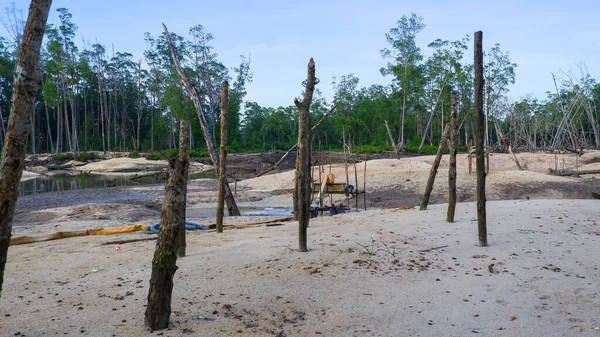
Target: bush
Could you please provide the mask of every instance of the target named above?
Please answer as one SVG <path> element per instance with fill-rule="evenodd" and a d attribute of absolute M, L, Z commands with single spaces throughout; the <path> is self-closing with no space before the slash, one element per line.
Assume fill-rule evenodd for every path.
<path fill-rule="evenodd" d="M 192 149 L 190 149 L 188 153 L 190 158 L 196 158 L 200 157 L 200 153 L 196 150 Z"/>
<path fill-rule="evenodd" d="M 73 154 L 69 153 L 61 153 L 63 154 L 58 154 L 53 157 L 53 160 L 56 161 L 63 161 L 72 160 L 73 158 Z"/>
<path fill-rule="evenodd" d="M 208 150 L 206 149 L 202 149 L 198 150 L 194 149 L 190 149 L 189 152 L 189 157 L 192 158 L 197 158 L 208 157 L 209 155 Z"/>
<path fill-rule="evenodd" d="M 161 159 L 161 155 L 158 153 L 147 153 L 145 157 L 148 160 L 159 160 Z"/>
<path fill-rule="evenodd" d="M 76 160 L 84 162 L 92 160 L 97 159 L 97 156 L 95 152 L 81 152 L 78 154 L 74 156 L 76 157 L 74 157 Z"/>
<path fill-rule="evenodd" d="M 130 152 L 128 155 L 128 157 L 133 158 L 139 158 L 140 156 L 139 152 L 137 151 L 132 151 L 134 152 Z"/>
<path fill-rule="evenodd" d="M 162 157 L 167 158 L 175 158 L 179 156 L 179 149 L 169 149 L 162 152 Z"/>
<path fill-rule="evenodd" d="M 361 146 L 356 146 L 351 149 L 355 153 L 381 153 L 387 151 L 392 151 L 393 149 L 390 145 L 390 147 L 371 145 L 359 145 Z"/>
<path fill-rule="evenodd" d="M 438 147 L 433 145 L 426 145 L 424 144 L 420 152 L 419 150 L 419 146 L 410 143 L 405 145 L 405 152 L 412 153 L 417 153 L 430 155 L 434 155 L 437 153 Z M 444 153 L 449 153 L 448 149 L 446 147 Z"/>

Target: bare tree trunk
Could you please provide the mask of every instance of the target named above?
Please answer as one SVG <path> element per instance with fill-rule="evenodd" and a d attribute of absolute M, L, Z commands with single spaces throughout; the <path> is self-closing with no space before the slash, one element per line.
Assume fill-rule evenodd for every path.
<path fill-rule="evenodd" d="M 118 94 L 115 87 L 113 95 L 113 115 L 112 113 L 113 121 L 113 135 L 114 139 L 113 146 L 114 151 L 116 152 L 118 148 L 118 144 L 117 123 L 118 105 L 117 100 L 118 102 Z"/>
<path fill-rule="evenodd" d="M 404 79 L 403 98 L 403 102 L 402 107 L 400 133 L 398 142 L 400 149 L 404 149 L 404 140 L 405 118 L 406 105 L 407 89 L 407 82 L 408 64 L 408 60 L 406 57 L 404 60 Z M 396 154 L 399 159 L 399 156 L 397 152 Z M 391 132 L 387 132 L 390 133 L 390 138 L 391 136 Z M 394 147 L 395 149 L 396 151 L 396 147 Z"/>
<path fill-rule="evenodd" d="M 457 196 L 456 186 L 457 172 L 457 164 L 456 160 L 458 140 L 457 133 L 457 123 L 456 100 L 456 92 L 451 92 L 451 118 L 449 123 L 450 131 L 450 137 L 449 146 L 450 150 L 449 169 L 449 192 L 447 216 L 447 222 L 454 222 Z"/>
<path fill-rule="evenodd" d="M 48 107 L 46 103 L 44 102 L 45 113 L 46 117 L 46 122 L 48 135 L 48 139 L 50 143 L 52 153 L 56 153 L 55 152 L 54 144 L 53 144 L 51 131 L 50 124 L 50 120 L 48 111 Z"/>
<path fill-rule="evenodd" d="M 100 79 L 101 74 L 99 74 L 98 79 L 99 104 L 98 104 L 100 121 L 102 140 L 102 147 L 103 153 L 106 153 L 105 138 L 105 128 L 104 115 L 105 117 L 104 110 L 104 102 L 105 102 L 103 93 L 102 92 L 101 80 Z"/>
<path fill-rule="evenodd" d="M 263 175 L 276 169 L 293 150 L 297 148 L 298 144 L 296 143 L 293 147 L 288 150 L 279 160 L 277 163 L 268 169 L 258 174 L 256 177 L 259 177 Z M 341 103 L 341 100 L 338 100 L 330 110 L 311 128 L 311 132 L 315 130 L 319 126 L 320 126 L 325 119 L 330 116 L 330 114 L 334 112 L 335 108 Z M 263 146 L 264 148 L 264 143 Z"/>
<path fill-rule="evenodd" d="M 148 303 L 145 314 L 145 326 L 152 331 L 168 328 L 171 309 L 171 302 L 174 274 L 178 268 L 176 264 L 177 256 L 185 256 L 185 243 L 180 243 L 181 234 L 185 240 L 186 196 L 189 161 L 188 151 L 189 135 L 189 121 L 183 117 L 180 127 L 180 148 L 179 157 L 170 159 L 168 168 L 159 234 L 152 264 L 152 269 L 148 299 Z"/>
<path fill-rule="evenodd" d="M 298 122 L 298 147 L 296 164 L 295 183 L 295 192 L 297 203 L 299 226 L 299 252 L 307 252 L 307 230 L 309 223 L 310 215 L 311 171 L 310 154 L 311 156 L 310 145 L 310 114 L 309 112 L 312 101 L 315 83 L 315 65 L 313 59 L 311 58 L 308 65 L 308 74 L 306 87 L 303 99 L 299 102 L 297 98 L 294 101 L 299 113 Z"/>
<path fill-rule="evenodd" d="M 74 153 L 78 153 L 79 151 L 78 145 L 77 126 L 77 116 L 76 101 L 74 97 L 74 92 L 73 92 L 69 95 L 71 96 L 69 100 L 71 107 L 71 136 L 72 148 Z"/>
<path fill-rule="evenodd" d="M 7 260 L 7 254 L 11 236 L 13 218 L 19 192 L 19 184 L 24 167 L 25 151 L 31 125 L 31 114 L 37 89 L 36 80 L 36 71 L 39 60 L 42 40 L 51 3 L 51 0 L 32 0 L 18 56 L 13 85 L 13 95 L 5 141 L 2 152 L 0 164 L 0 291 L 1 291 L 4 279 L 4 272 Z"/>
<path fill-rule="evenodd" d="M 86 152 L 88 149 L 88 124 L 87 119 L 88 115 L 87 108 L 87 97 L 85 89 L 84 89 L 83 93 L 84 109 L 84 143 L 83 148 Z"/>
<path fill-rule="evenodd" d="M 138 103 L 137 120 L 137 134 L 135 146 L 135 151 L 139 151 L 140 132 L 141 118 L 142 114 L 141 105 L 141 65 L 142 61 L 141 58 L 138 64 L 138 100 L 137 105 Z"/>
<path fill-rule="evenodd" d="M 182 204 L 178 204 L 177 207 L 179 207 L 176 211 L 178 217 L 177 224 L 180 227 L 177 236 L 177 257 L 184 257 L 186 254 L 186 232 L 185 228 L 187 193 L 187 182 L 189 163 L 189 136 L 190 123 L 189 116 L 186 116 L 180 120 L 179 158 L 179 162 L 185 165 L 185 180 L 183 188 L 179 193 L 183 194 L 184 200 Z"/>
<path fill-rule="evenodd" d="M 192 85 L 180 64 L 179 60 L 175 52 L 173 44 L 166 26 L 163 24 L 166 35 L 169 45 L 172 57 L 174 61 L 176 69 L 181 78 L 182 83 L 186 88 L 194 103 L 203 133 L 204 140 L 207 146 L 207 149 L 217 173 L 219 172 L 220 162 L 219 158 L 212 135 L 205 118 L 197 89 Z M 239 216 L 240 214 L 238 207 L 235 201 L 234 197 L 228 184 L 226 184 L 226 188 L 225 201 L 227 205 L 229 216 Z"/>
<path fill-rule="evenodd" d="M 154 95 L 152 95 L 151 114 L 151 139 L 150 137 L 151 143 L 151 152 L 154 152 L 154 112 L 155 102 Z"/>
<path fill-rule="evenodd" d="M 217 232 L 222 234 L 223 230 L 224 201 L 225 187 L 227 182 L 226 171 L 226 158 L 227 154 L 226 150 L 227 142 L 227 115 L 229 96 L 228 98 L 229 85 L 227 81 L 224 81 L 222 86 L 221 99 L 221 133 L 220 156 L 220 162 L 221 164 L 219 172 L 219 184 L 218 201 L 216 219 Z"/>
<path fill-rule="evenodd" d="M 56 117 L 57 115 L 56 122 L 57 137 L 56 144 L 56 152 L 55 154 L 61 153 L 63 148 L 62 133 L 62 116 L 61 112 L 60 103 L 57 103 L 56 108 Z"/>
<path fill-rule="evenodd" d="M 475 75 L 474 79 L 475 101 L 475 114 L 476 134 L 475 138 L 476 156 L 477 182 L 477 202 L 478 230 L 479 246 L 487 246 L 486 202 L 485 189 L 486 171 L 484 153 L 485 125 L 485 118 L 483 108 L 483 84 L 484 86 L 483 72 L 482 31 L 475 32 L 474 43 L 474 65 Z"/>
<path fill-rule="evenodd" d="M 420 210 L 426 210 L 428 205 L 429 200 L 433 189 L 433 185 L 435 180 L 441 159 L 448 139 L 449 133 L 449 129 L 447 125 L 443 133 L 434 162 L 433 162 L 423 198 L 420 206 Z"/>
<path fill-rule="evenodd" d="M 35 131 L 36 124 L 35 113 L 35 105 L 32 105 L 32 110 L 31 115 L 32 121 L 31 134 L 31 138 L 32 143 L 31 145 L 32 149 L 32 153 L 34 160 L 36 156 Z"/>
<path fill-rule="evenodd" d="M 394 154 L 397 160 L 398 158 L 399 160 L 399 150 L 395 143 L 389 127 L 388 121 L 386 119 L 385 122 L 385 126 L 391 143 L 393 147 Z M 404 129 L 402 126 L 402 130 Z"/>
<path fill-rule="evenodd" d="M 75 153 L 71 137 L 71 132 L 69 124 L 68 108 L 67 103 L 66 95 L 66 91 L 64 88 L 64 83 L 63 86 L 63 104 L 64 128 L 66 132 L 65 137 L 66 140 L 69 146 L 69 150 L 74 154 Z"/>
<path fill-rule="evenodd" d="M 127 124 L 126 126 L 127 118 L 127 112 L 126 95 L 125 90 L 122 85 L 121 90 L 121 99 L 122 103 L 121 112 L 121 124 L 120 129 L 121 139 L 121 143 L 120 150 L 123 151 L 125 150 L 125 146 L 127 133 Z M 131 144 L 134 145 L 136 144 Z"/>
<path fill-rule="evenodd" d="M 432 128 L 431 123 L 438 104 L 440 100 L 445 86 L 450 76 L 447 74 L 444 79 L 443 83 L 441 84 L 439 93 L 437 98 L 433 106 L 432 105 L 431 113 L 428 120 L 425 130 L 425 133 L 429 130 L 430 126 L 432 130 Z M 421 142 L 419 148 L 419 153 L 425 141 L 425 135 L 421 138 Z M 452 72 L 453 65 L 450 65 L 448 72 Z M 433 136 L 432 134 L 431 139 L 433 142 Z"/>
<path fill-rule="evenodd" d="M 106 91 L 103 96 L 104 102 L 103 101 L 104 113 L 105 115 L 104 120 L 106 124 L 105 126 L 106 138 L 106 151 L 111 151 L 111 123 L 110 116 L 111 118 L 110 112 L 111 108 L 110 106 L 109 97 L 107 97 L 108 93 Z"/>

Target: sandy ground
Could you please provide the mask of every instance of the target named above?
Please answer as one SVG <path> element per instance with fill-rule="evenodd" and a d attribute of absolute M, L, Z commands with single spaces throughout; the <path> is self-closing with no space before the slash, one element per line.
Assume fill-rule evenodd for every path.
<path fill-rule="evenodd" d="M 145 331 L 143 320 L 155 240 L 123 244 L 118 252 L 110 241 L 151 237 L 137 233 L 114 236 L 91 236 L 10 247 L 0 305 L 0 336 L 88 335 L 93 336 L 310 336 L 463 336 L 479 333 L 485 336 L 600 336 L 600 297 L 598 290 L 600 242 L 599 201 L 591 198 L 591 192 L 599 192 L 598 181 L 592 175 L 579 178 L 548 176 L 547 169 L 600 169 L 600 153 L 588 153 L 579 159 L 570 155 L 519 154 L 528 171 L 519 171 L 507 155 L 499 154 L 492 156 L 488 185 L 488 247 L 478 247 L 474 188 L 475 174 L 468 176 L 465 156 L 459 156 L 459 200 L 456 223 L 446 223 L 447 156 L 442 163 L 428 211 L 404 208 L 419 204 L 432 162 L 433 156 L 367 162 L 367 211 L 312 219 L 309 227 L 309 253 L 297 253 L 297 222 L 282 222 L 280 226 L 230 230 L 222 234 L 196 231 L 188 235 L 188 256 L 178 260 L 172 306 L 171 329 L 152 333 Z M 153 185 L 40 194 L 19 199 L 13 236 L 46 234 L 51 232 L 139 223 L 151 224 L 159 218 L 162 186 Z M 290 207 L 293 172 L 283 172 L 238 182 L 237 201 L 243 207 Z M 213 180 L 195 180 L 189 185 L 188 220 L 204 223 L 213 222 L 212 216 L 205 217 L 203 211 L 213 210 L 217 199 Z M 247 223 L 269 217 L 226 218 L 226 223 Z M 357 163 L 357 186 L 362 190 L 365 163 Z M 332 167 L 337 181 L 346 181 L 343 165 Z"/>

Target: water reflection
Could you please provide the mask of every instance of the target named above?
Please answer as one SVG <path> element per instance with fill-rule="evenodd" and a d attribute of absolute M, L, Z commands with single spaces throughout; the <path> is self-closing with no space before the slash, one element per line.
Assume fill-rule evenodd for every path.
<path fill-rule="evenodd" d="M 19 188 L 19 195 L 21 196 L 47 192 L 56 192 L 88 188 L 112 186 L 123 186 L 144 184 L 159 183 L 162 181 L 160 176 L 156 175 L 143 177 L 143 179 L 132 179 L 132 176 L 116 176 L 94 175 L 78 175 L 74 176 L 40 176 L 20 183 Z"/>
<path fill-rule="evenodd" d="M 19 186 L 19 196 L 48 192 L 55 192 L 88 188 L 141 185 L 165 183 L 166 177 L 166 173 L 140 176 L 132 175 L 73 175 L 39 176 L 33 179 L 22 181 Z M 215 178 L 214 173 L 207 173 L 202 172 L 189 174 L 188 179 Z"/>

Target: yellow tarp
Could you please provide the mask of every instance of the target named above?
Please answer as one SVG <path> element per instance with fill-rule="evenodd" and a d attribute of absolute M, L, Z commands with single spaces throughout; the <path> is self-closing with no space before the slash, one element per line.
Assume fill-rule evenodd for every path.
<path fill-rule="evenodd" d="M 105 235 L 125 233 L 140 231 L 145 230 L 149 230 L 151 226 L 140 224 L 135 224 L 135 225 L 107 228 L 96 228 L 87 230 L 73 231 L 58 232 L 43 236 L 37 237 L 27 236 L 15 237 L 11 238 L 10 245 L 17 245 L 31 243 L 54 240 L 70 237 L 92 235 Z"/>

